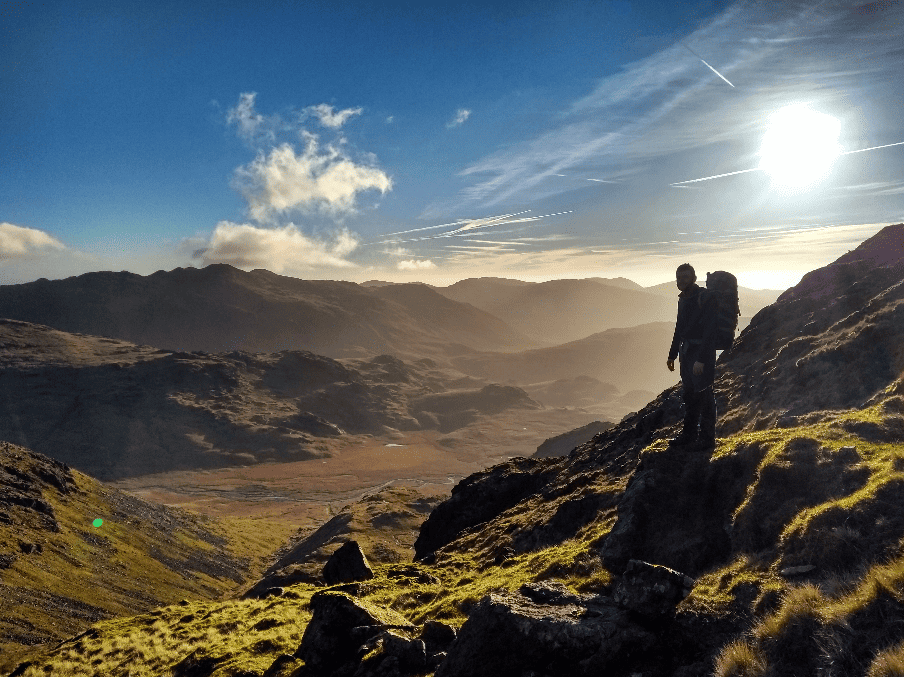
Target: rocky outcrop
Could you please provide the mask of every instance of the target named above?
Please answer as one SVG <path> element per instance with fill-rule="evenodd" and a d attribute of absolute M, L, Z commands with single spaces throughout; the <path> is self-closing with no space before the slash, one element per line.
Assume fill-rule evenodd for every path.
<path fill-rule="evenodd" d="M 586 425 L 546 440 L 538 448 L 531 458 L 542 458 L 566 455 L 578 446 L 589 441 L 598 434 L 613 427 L 612 422 L 594 421 Z"/>
<path fill-rule="evenodd" d="M 28 452 L 7 442 L 0 442 L 0 459 L 7 461 L 0 464 L 0 485 L 3 489 L 0 493 L 0 522 L 10 525 L 16 523 L 12 515 L 17 512 L 16 508 L 23 508 L 31 517 L 20 518 L 20 526 L 22 519 L 30 523 L 36 520 L 45 529 L 52 532 L 60 532 L 60 526 L 53 507 L 43 496 L 43 490 L 50 490 L 65 495 L 78 491 L 78 487 L 69 466 L 41 454 Z M 21 545 L 20 550 L 27 555 L 35 552 L 37 546 L 29 543 Z M 8 567 L 16 556 L 7 556 Z M 5 568 L 1 562 L 0 568 Z"/>
<path fill-rule="evenodd" d="M 427 665 L 424 641 L 407 636 L 418 629 L 402 617 L 388 610 L 374 608 L 340 592 L 325 591 L 312 596 L 310 606 L 312 615 L 295 655 L 306 663 L 304 675 L 330 675 L 334 677 L 357 675 L 363 659 L 368 653 L 381 646 L 380 662 L 392 657 L 398 669 L 406 668 L 406 675 L 422 669 Z M 377 668 L 372 661 L 368 674 Z"/>
<path fill-rule="evenodd" d="M 268 590 L 301 582 L 318 585 L 323 583 L 323 568 L 336 549 L 346 542 L 359 539 L 367 544 L 365 554 L 370 562 L 396 565 L 389 572 L 389 576 L 405 572 L 406 566 L 402 562 L 410 561 L 413 543 L 419 526 L 427 515 L 440 501 L 440 497 L 428 497 L 409 487 L 389 487 L 346 506 L 336 515 L 313 532 L 302 530 L 274 556 L 275 562 L 266 570 L 261 578 L 244 593 L 243 597 L 259 597 L 268 595 Z M 417 578 L 429 575 L 417 569 L 411 575 Z"/>
<path fill-rule="evenodd" d="M 642 666 L 646 655 L 653 651 L 657 642 L 655 635 L 632 620 L 628 612 L 618 606 L 612 599 L 590 595 L 576 595 L 565 589 L 547 584 L 524 587 L 520 592 L 509 594 L 493 593 L 484 598 L 474 607 L 445 659 L 436 672 L 436 677 L 520 677 L 524 674 L 585 676 L 604 674 L 619 674 L 630 666 Z"/>
<path fill-rule="evenodd" d="M 488 470 L 477 473 L 461 481 L 453 488 L 451 498 L 436 507 L 421 527 L 419 535 L 414 545 L 416 559 L 422 559 L 453 540 L 466 529 L 485 522 L 534 493 L 543 485 L 544 475 L 536 471 L 541 468 L 539 462 L 530 459 L 516 458 Z"/>
<path fill-rule="evenodd" d="M 684 451 L 681 447 L 663 450 L 653 450 L 643 453 L 618 505 L 618 518 L 612 530 L 604 540 L 600 552 L 609 570 L 623 572 L 630 559 L 638 559 L 659 564 L 694 575 L 728 559 L 732 545 L 729 531 L 733 512 L 743 500 L 748 485 L 753 479 L 761 454 L 757 448 L 711 460 L 710 455 Z"/>
<path fill-rule="evenodd" d="M 620 607 L 645 617 L 654 619 L 663 617 L 671 613 L 679 602 L 689 594 L 694 584 L 694 579 L 679 572 L 666 567 L 632 559 L 628 563 L 626 570 L 614 588 L 612 598 Z"/>
<path fill-rule="evenodd" d="M 374 574 L 359 544 L 353 540 L 347 542 L 334 552 L 323 568 L 323 578 L 327 585 L 334 585 L 373 579 Z"/>

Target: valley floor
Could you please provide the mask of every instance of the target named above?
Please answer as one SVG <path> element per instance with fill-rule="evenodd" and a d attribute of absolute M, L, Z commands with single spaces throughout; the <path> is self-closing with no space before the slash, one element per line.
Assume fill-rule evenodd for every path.
<path fill-rule="evenodd" d="M 580 409 L 511 410 L 491 419 L 484 418 L 467 427 L 446 434 L 435 431 L 418 431 L 391 433 L 385 436 L 351 435 L 323 442 L 324 450 L 334 454 L 326 458 L 288 463 L 270 463 L 213 470 L 171 472 L 144 476 L 108 483 L 113 487 L 132 493 L 143 499 L 184 508 L 213 517 L 228 518 L 254 518 L 279 523 L 299 529 L 318 527 L 345 505 L 383 487 L 394 485 L 411 486 L 426 495 L 447 494 L 461 478 L 515 456 L 531 456 L 544 440 L 593 421 L 597 416 Z"/>

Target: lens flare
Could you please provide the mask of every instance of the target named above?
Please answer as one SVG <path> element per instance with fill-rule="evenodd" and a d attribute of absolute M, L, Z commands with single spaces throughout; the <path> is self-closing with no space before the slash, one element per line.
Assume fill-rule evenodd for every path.
<path fill-rule="evenodd" d="M 775 183 L 791 187 L 804 187 L 821 177 L 830 169 L 834 161 L 841 153 L 838 139 L 840 124 L 838 120 L 828 115 L 814 111 L 801 103 L 780 109 L 769 118 L 769 125 L 760 150 L 761 161 L 759 167 L 770 175 Z"/>

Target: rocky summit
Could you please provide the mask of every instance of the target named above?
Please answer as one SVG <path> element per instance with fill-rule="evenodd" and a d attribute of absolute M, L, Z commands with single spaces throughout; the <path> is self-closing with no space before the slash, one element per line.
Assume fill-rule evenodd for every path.
<path fill-rule="evenodd" d="M 904 250 L 904 226 L 887 228 L 835 263 L 812 273 L 755 316 L 717 366 L 718 439 L 712 451 L 668 446 L 683 420 L 680 387 L 670 387 L 638 411 L 560 456 L 512 459 L 462 479 L 421 523 L 409 563 L 382 561 L 375 547 L 356 537 L 374 577 L 326 587 L 321 580 L 287 580 L 278 593 L 204 606 L 144 631 L 138 622 L 96 626 L 97 637 L 84 637 L 36 656 L 17 674 L 44 675 L 51 665 L 72 664 L 74 674 L 89 674 L 92 659 L 112 673 L 128 663 L 103 647 L 126 635 L 144 674 L 389 677 L 550 677 L 603 674 L 618 677 L 869 677 L 901 675 L 904 662 L 904 413 L 904 260 L 889 253 Z M 347 540 L 338 522 L 322 533 L 334 552 Z M 296 564 L 315 550 L 313 541 L 292 554 Z M 152 656 L 144 647 L 165 647 Z M 217 628 L 241 629 L 230 636 Z"/>

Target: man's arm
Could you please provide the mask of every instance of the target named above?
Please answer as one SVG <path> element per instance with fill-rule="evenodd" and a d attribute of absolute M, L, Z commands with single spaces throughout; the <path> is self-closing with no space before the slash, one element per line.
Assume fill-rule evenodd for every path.
<path fill-rule="evenodd" d="M 674 362 L 675 358 L 678 356 L 680 343 L 680 337 L 678 331 L 678 322 L 676 322 L 676 326 L 673 334 L 673 338 L 668 355 L 667 362 Z"/>

